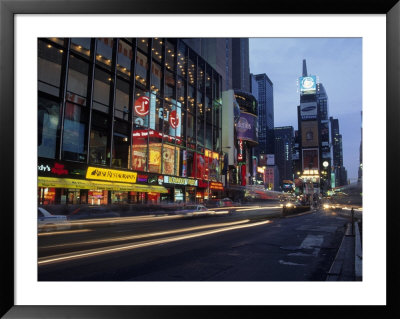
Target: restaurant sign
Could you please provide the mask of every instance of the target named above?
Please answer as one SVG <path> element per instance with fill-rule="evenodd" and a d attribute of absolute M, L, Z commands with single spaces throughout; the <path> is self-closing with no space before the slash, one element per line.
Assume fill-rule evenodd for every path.
<path fill-rule="evenodd" d="M 123 182 L 136 183 L 137 179 L 137 174 L 136 172 L 132 172 L 117 170 L 109 169 L 94 167 L 88 167 L 86 175 L 87 180 L 88 179 L 93 179 L 107 181 Z"/>

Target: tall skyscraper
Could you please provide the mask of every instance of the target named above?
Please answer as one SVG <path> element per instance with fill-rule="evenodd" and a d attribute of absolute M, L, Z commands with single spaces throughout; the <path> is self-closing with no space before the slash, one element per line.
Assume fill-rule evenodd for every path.
<path fill-rule="evenodd" d="M 259 139 L 258 154 L 275 154 L 274 133 L 274 110 L 273 87 L 273 83 L 265 73 L 262 74 L 254 75 L 254 78 L 257 84 L 257 89 L 253 89 L 253 91 L 257 91 L 258 95 L 258 119 Z"/>
<path fill-rule="evenodd" d="M 232 38 L 232 85 L 233 89 L 238 90 L 246 92 L 250 92 L 250 79 L 249 56 L 249 38 Z"/>
<path fill-rule="evenodd" d="M 330 117 L 331 129 L 331 136 L 332 150 L 333 158 L 332 169 L 334 173 L 335 177 L 335 187 L 342 186 L 347 184 L 347 174 L 346 170 L 343 166 L 343 157 L 342 140 L 342 136 L 339 131 L 339 120 L 332 117 Z"/>
<path fill-rule="evenodd" d="M 276 164 L 278 167 L 280 179 L 280 185 L 282 188 L 283 180 L 288 180 L 293 181 L 293 159 L 294 136 L 294 130 L 292 126 L 286 126 L 282 127 L 277 127 L 274 129 L 275 135 L 275 156 Z"/>

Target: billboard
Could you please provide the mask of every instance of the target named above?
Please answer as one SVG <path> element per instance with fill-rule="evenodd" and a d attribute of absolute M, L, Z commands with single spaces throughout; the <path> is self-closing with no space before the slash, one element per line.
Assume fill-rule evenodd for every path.
<path fill-rule="evenodd" d="M 316 92 L 316 76 L 308 76 L 304 77 L 300 77 L 299 81 L 300 83 L 300 92 L 302 95 L 307 94 L 315 94 Z"/>
<path fill-rule="evenodd" d="M 305 102 L 300 104 L 300 115 L 302 120 L 312 119 L 316 119 L 317 117 L 317 102 L 313 101 L 315 102 Z"/>
<path fill-rule="evenodd" d="M 303 170 L 319 170 L 319 153 L 318 149 L 303 149 L 302 151 L 303 157 L 302 155 L 303 163 Z"/>
<path fill-rule="evenodd" d="M 273 154 L 268 154 L 266 155 L 267 159 L 267 163 L 266 161 L 267 166 L 274 166 L 275 164 L 275 155 Z"/>
<path fill-rule="evenodd" d="M 318 136 L 318 122 L 316 121 L 306 121 L 301 123 L 302 147 L 316 147 L 319 145 Z"/>
<path fill-rule="evenodd" d="M 237 138 L 241 140 L 245 140 L 254 142 L 258 143 L 258 128 L 257 126 L 258 122 L 258 118 L 256 115 L 245 112 L 241 112 L 240 117 L 236 125 Z"/>

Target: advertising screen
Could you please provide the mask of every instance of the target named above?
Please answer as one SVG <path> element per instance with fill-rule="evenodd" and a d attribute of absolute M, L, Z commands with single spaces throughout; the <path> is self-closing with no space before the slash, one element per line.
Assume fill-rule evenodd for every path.
<path fill-rule="evenodd" d="M 302 146 L 303 147 L 314 147 L 318 146 L 319 141 L 318 140 L 318 125 L 317 121 L 306 121 L 301 123 Z"/>
<path fill-rule="evenodd" d="M 318 170 L 319 168 L 319 158 L 318 149 L 304 149 L 303 152 L 303 170 Z"/>
<path fill-rule="evenodd" d="M 316 92 L 316 76 L 308 76 L 306 77 L 300 77 L 299 81 L 300 85 L 300 93 L 303 94 L 315 94 Z"/>
<path fill-rule="evenodd" d="M 244 112 L 240 112 L 240 117 L 236 125 L 237 138 L 243 140 L 251 141 L 254 142 L 258 142 L 258 127 L 257 129 L 258 118 L 257 116 L 249 113 Z"/>
<path fill-rule="evenodd" d="M 301 119 L 305 120 L 308 119 L 316 119 L 317 115 L 317 103 L 315 102 L 305 102 L 300 104 L 300 113 Z"/>

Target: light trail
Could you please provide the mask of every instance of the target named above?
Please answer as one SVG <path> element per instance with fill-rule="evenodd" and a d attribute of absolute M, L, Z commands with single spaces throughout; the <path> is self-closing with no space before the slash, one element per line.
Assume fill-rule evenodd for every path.
<path fill-rule="evenodd" d="M 259 210 L 266 209 L 273 209 L 282 208 L 279 206 L 270 206 L 266 207 L 260 207 L 250 208 L 240 209 L 236 210 L 237 212 L 242 211 Z"/>
<path fill-rule="evenodd" d="M 124 236 L 117 237 L 105 239 L 95 240 L 91 240 L 78 242 L 53 245 L 40 247 L 39 249 L 45 249 L 62 248 L 80 246 L 85 245 L 107 243 L 119 241 L 125 241 L 137 239 L 147 238 L 165 235 L 169 235 L 176 234 L 184 232 L 199 230 L 203 229 L 220 227 L 224 227 L 242 224 L 249 222 L 249 219 L 227 223 L 223 223 L 207 225 L 197 226 L 166 231 L 151 233 L 144 234 L 140 235 Z"/>
<path fill-rule="evenodd" d="M 48 236 L 64 234 L 80 233 L 85 232 L 90 232 L 94 230 L 86 229 L 80 229 L 78 230 L 72 230 L 60 231 L 44 233 L 38 233 L 38 236 Z"/>
<path fill-rule="evenodd" d="M 267 221 L 243 225 L 238 225 L 229 227 L 225 227 L 221 229 L 212 230 L 191 234 L 155 240 L 133 244 L 127 245 L 120 245 L 109 248 L 95 249 L 88 250 L 77 253 L 71 253 L 53 256 L 54 257 L 45 257 L 39 258 L 38 265 L 40 266 L 59 262 L 63 262 L 78 259 L 102 255 L 118 252 L 136 249 L 138 248 L 151 246 L 173 242 L 188 239 L 209 235 L 237 229 L 253 227 L 262 225 L 270 223 L 268 219 Z"/>

